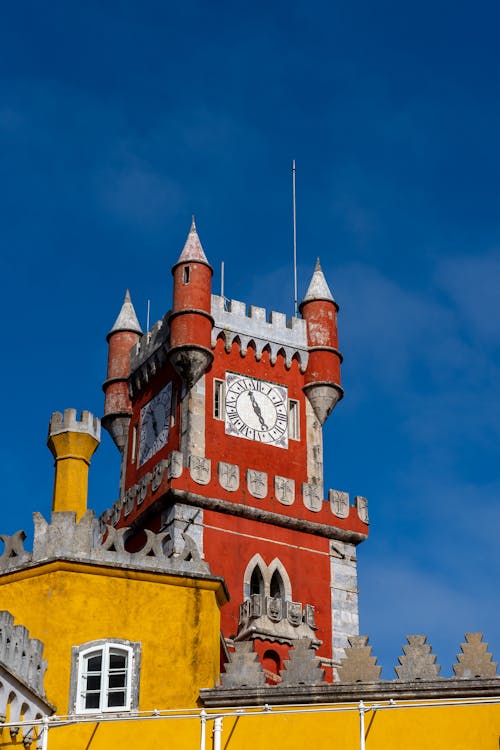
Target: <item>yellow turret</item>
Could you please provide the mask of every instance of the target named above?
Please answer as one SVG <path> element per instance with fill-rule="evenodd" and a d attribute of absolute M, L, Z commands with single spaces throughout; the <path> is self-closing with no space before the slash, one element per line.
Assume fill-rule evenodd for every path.
<path fill-rule="evenodd" d="M 100 420 L 87 411 L 83 411 L 78 421 L 75 409 L 66 409 L 63 415 L 57 411 L 52 415 L 49 425 L 48 440 L 47 444 L 55 459 L 55 471 L 52 512 L 65 511 L 75 512 L 77 521 L 84 515 L 87 509 L 88 477 L 88 471 L 91 459 L 100 442 Z"/>

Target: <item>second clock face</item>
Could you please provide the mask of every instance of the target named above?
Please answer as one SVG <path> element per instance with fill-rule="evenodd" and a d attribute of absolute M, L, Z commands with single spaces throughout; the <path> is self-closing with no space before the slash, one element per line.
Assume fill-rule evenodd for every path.
<path fill-rule="evenodd" d="M 226 375 L 225 420 L 225 430 L 227 434 L 236 436 L 284 448 L 288 448 L 288 405 L 287 388 L 276 384 L 229 372 Z"/>
<path fill-rule="evenodd" d="M 170 382 L 141 409 L 140 426 L 139 455 L 139 465 L 141 465 L 150 458 L 167 443 L 169 434 L 172 396 L 172 384 Z"/>

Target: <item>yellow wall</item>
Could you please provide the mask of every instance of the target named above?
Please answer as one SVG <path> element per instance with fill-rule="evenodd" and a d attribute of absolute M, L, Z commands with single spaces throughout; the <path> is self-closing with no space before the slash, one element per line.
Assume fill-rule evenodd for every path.
<path fill-rule="evenodd" d="M 478 706 L 411 708 L 376 712 L 371 725 L 368 713 L 366 724 L 366 750 L 498 750 L 500 729 L 500 706 Z M 358 713 L 345 711 L 338 713 L 283 714 L 280 708 L 273 708 L 272 714 L 223 718 L 221 750 L 276 750 L 281 747 L 290 750 L 359 750 L 360 745 Z M 158 718 L 153 720 L 97 724 L 93 722 L 84 725 L 54 728 L 49 731 L 49 750 L 95 750 L 132 748 L 142 750 L 157 747 L 173 750 L 198 750 L 200 746 L 200 719 L 166 719 Z M 213 721 L 207 721 L 205 750 L 212 750 Z"/>
<path fill-rule="evenodd" d="M 62 562 L 55 562 L 29 570 L 0 577 L 0 605 L 14 615 L 16 624 L 22 624 L 29 629 L 31 637 L 40 639 L 44 644 L 44 653 L 48 666 L 44 682 L 47 699 L 56 706 L 58 715 L 67 714 L 70 689 L 71 647 L 102 638 L 119 638 L 141 643 L 141 658 L 139 710 L 196 707 L 200 686 L 214 686 L 219 672 L 219 639 L 220 621 L 217 597 L 224 597 L 220 583 L 158 574 L 143 573 Z M 70 745 L 63 737 L 65 732 L 76 732 L 81 739 L 89 732 L 86 726 L 75 729 L 54 730 L 49 747 L 87 747 L 76 739 Z M 92 746 L 112 747 L 109 742 Z M 156 732 L 150 723 L 147 732 Z"/>

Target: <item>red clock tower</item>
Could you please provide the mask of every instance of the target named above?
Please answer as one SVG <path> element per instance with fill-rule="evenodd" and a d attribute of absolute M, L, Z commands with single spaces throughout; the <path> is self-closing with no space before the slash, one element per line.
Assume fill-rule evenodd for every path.
<path fill-rule="evenodd" d="M 296 638 L 310 637 L 326 667 L 335 665 L 349 635 L 358 634 L 356 546 L 368 536 L 367 500 L 357 496 L 351 506 L 347 493 L 323 489 L 322 426 L 342 395 L 337 329 L 337 307 L 318 260 L 306 295 L 300 306 L 301 317 L 286 318 L 284 314 L 257 307 L 211 294 L 212 270 L 200 242 L 193 220 L 186 244 L 173 269 L 174 284 L 172 309 L 143 336 L 128 296 L 109 337 L 108 380 L 106 384 L 105 425 L 122 453 L 122 497 L 102 517 L 102 523 L 129 527 L 128 547 L 142 544 L 143 529 L 162 530 L 174 554 L 185 554 L 184 533 L 194 540 L 214 574 L 224 576 L 232 598 L 222 611 L 222 634 L 229 649 L 235 641 L 252 640 L 270 681 L 275 681 Z M 122 348 L 130 343 L 128 356 L 124 358 Z"/>

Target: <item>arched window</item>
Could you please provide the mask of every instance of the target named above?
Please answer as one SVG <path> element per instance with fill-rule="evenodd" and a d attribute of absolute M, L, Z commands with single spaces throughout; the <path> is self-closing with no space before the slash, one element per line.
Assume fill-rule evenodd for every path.
<path fill-rule="evenodd" d="M 138 694 L 140 644 L 111 639 L 88 643 L 73 649 L 73 668 L 71 704 L 76 713 L 99 713 L 109 711 L 129 710 L 137 706 Z"/>
<path fill-rule="evenodd" d="M 282 577 L 276 568 L 271 578 L 270 585 L 270 596 L 274 598 L 284 598 L 285 594 L 285 590 L 283 581 Z"/>
<path fill-rule="evenodd" d="M 257 594 L 264 594 L 264 580 L 259 566 L 257 565 L 254 569 L 251 576 L 250 581 L 250 595 Z"/>

